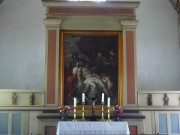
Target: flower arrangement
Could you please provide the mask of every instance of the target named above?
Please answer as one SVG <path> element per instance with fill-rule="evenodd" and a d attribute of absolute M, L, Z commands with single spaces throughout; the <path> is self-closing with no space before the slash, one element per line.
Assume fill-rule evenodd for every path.
<path fill-rule="evenodd" d="M 113 107 L 112 106 L 111 111 L 113 111 L 114 116 L 118 116 L 122 115 L 123 111 L 123 107 L 117 105 Z"/>
<path fill-rule="evenodd" d="M 66 106 L 62 107 L 60 105 L 57 109 L 57 113 L 58 113 L 65 117 L 68 116 L 69 113 L 71 113 L 71 109 L 70 106 Z"/>

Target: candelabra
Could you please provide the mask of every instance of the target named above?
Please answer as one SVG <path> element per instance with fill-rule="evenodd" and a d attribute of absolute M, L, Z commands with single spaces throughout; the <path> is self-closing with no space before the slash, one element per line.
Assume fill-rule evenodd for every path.
<path fill-rule="evenodd" d="M 84 108 L 85 102 L 82 102 L 82 121 L 85 121 L 85 112 Z"/>
<path fill-rule="evenodd" d="M 107 121 L 111 121 L 110 116 L 110 106 L 108 106 L 108 117 Z"/>
<path fill-rule="evenodd" d="M 102 114 L 101 121 L 104 121 L 104 102 L 100 103 L 102 104 Z"/>
<path fill-rule="evenodd" d="M 74 107 L 74 117 L 73 121 L 77 121 L 76 116 L 76 107 Z"/>

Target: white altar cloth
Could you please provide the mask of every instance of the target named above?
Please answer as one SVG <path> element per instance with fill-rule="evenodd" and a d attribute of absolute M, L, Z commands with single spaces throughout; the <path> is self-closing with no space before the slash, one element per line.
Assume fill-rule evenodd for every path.
<path fill-rule="evenodd" d="M 56 134 L 59 135 L 113 135 L 130 134 L 128 124 L 127 122 L 99 122 L 83 121 L 85 122 L 81 121 L 76 122 L 68 121 L 60 121 L 57 126 L 57 130 Z"/>

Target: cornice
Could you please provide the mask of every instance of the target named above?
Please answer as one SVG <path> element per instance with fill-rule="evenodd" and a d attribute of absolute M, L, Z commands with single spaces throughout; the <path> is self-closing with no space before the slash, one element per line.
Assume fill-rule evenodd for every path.
<path fill-rule="evenodd" d="M 44 19 L 44 23 L 46 28 L 60 28 L 60 25 L 62 21 L 61 19 Z"/>
<path fill-rule="evenodd" d="M 138 24 L 138 20 L 121 20 L 120 22 L 124 29 L 132 29 L 136 28 Z"/>
<path fill-rule="evenodd" d="M 73 1 L 69 1 L 68 3 L 68 1 L 52 0 L 42 0 L 43 6 L 48 7 L 75 7 L 82 8 L 80 7 L 99 8 L 101 7 L 106 8 L 129 8 L 134 9 L 138 7 L 140 3 L 141 2 L 97 2 L 83 1 L 79 2 Z"/>

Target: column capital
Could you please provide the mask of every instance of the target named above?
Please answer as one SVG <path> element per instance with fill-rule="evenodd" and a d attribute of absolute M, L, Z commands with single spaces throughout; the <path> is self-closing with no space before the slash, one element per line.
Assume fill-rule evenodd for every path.
<path fill-rule="evenodd" d="M 138 24 L 138 20 L 121 20 L 120 22 L 124 30 L 125 29 L 136 29 L 136 28 Z"/>
<path fill-rule="evenodd" d="M 44 19 L 44 23 L 46 28 L 60 28 L 60 25 L 62 21 L 61 19 Z"/>

